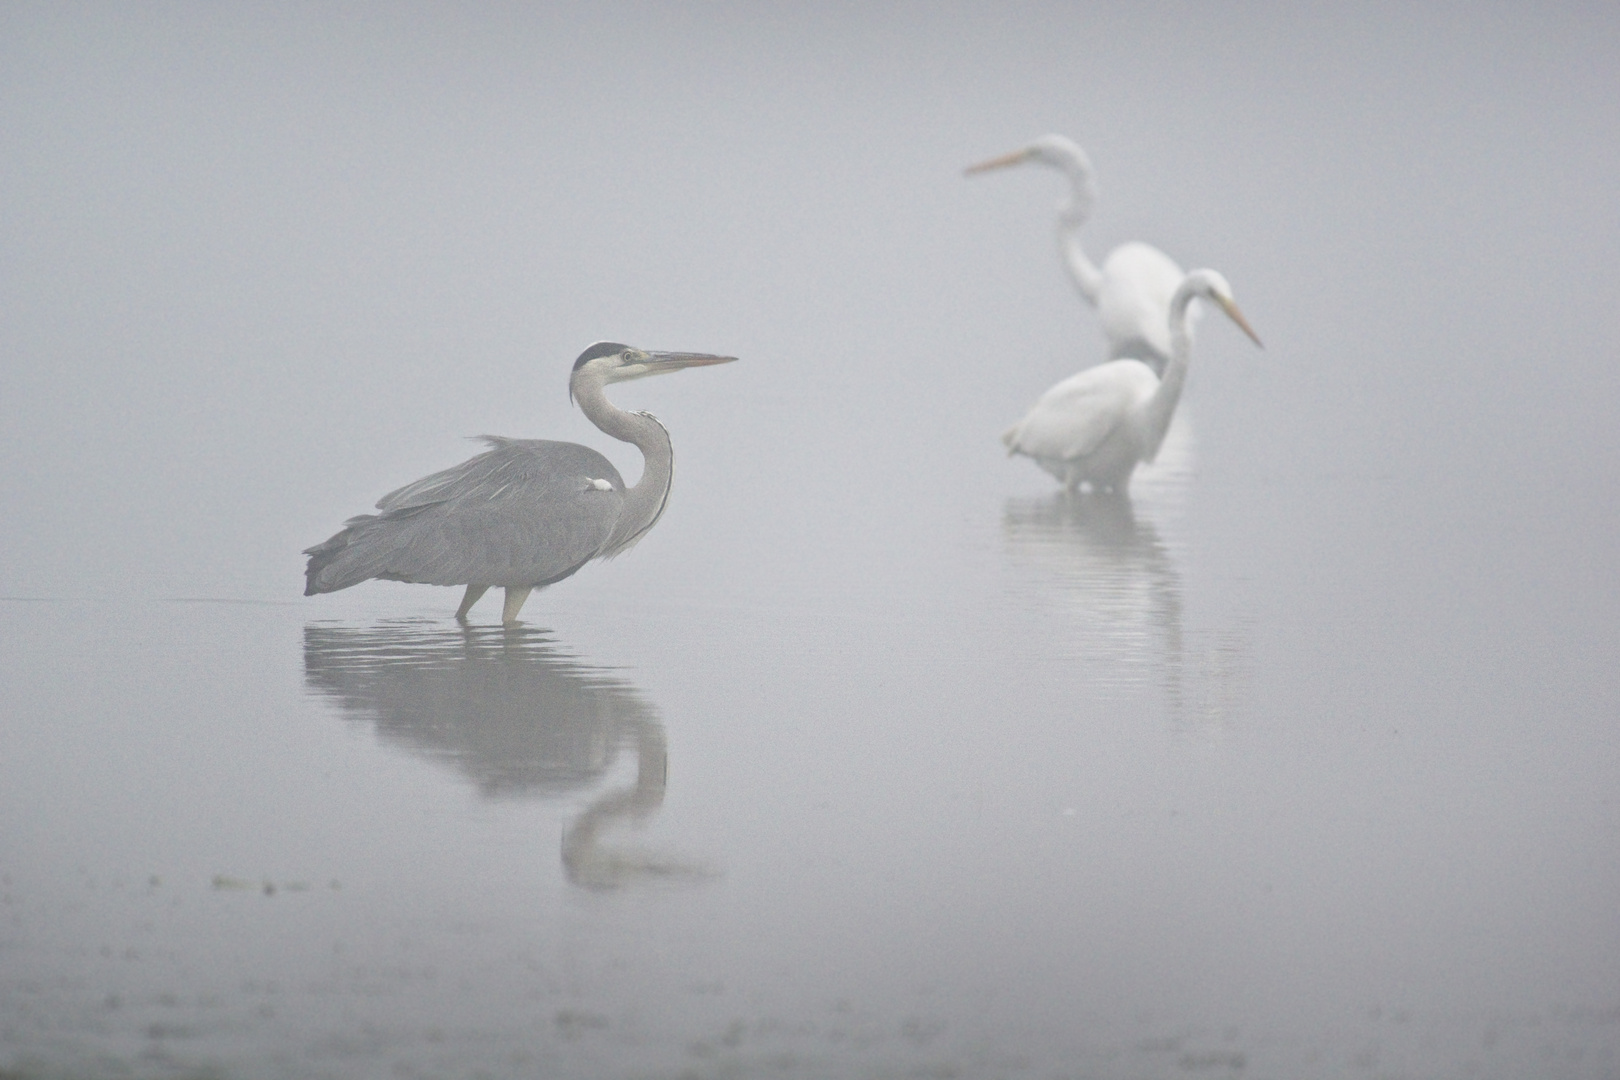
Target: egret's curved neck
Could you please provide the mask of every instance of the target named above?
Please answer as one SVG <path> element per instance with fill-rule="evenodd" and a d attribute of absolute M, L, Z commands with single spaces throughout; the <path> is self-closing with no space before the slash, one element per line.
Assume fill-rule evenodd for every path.
<path fill-rule="evenodd" d="M 644 457 L 644 470 L 638 482 L 626 490 L 624 507 L 609 539 L 602 549 L 602 555 L 611 555 L 635 543 L 660 517 L 666 505 L 673 474 L 673 448 L 666 429 L 648 413 L 622 411 L 606 399 L 603 380 L 597 374 L 586 375 L 583 368 L 571 384 L 573 396 L 591 422 L 610 437 L 636 445 Z"/>
<path fill-rule="evenodd" d="M 1103 276 L 1081 248 L 1079 231 L 1088 219 L 1095 201 L 1094 176 L 1089 161 L 1080 156 L 1066 157 L 1057 164 L 1070 181 L 1070 196 L 1059 205 L 1057 226 L 1060 248 L 1065 265 L 1081 294 L 1093 305 L 1097 304 Z"/>
<path fill-rule="evenodd" d="M 1190 363 L 1191 339 L 1189 307 L 1194 297 L 1193 291 L 1183 286 L 1172 299 L 1169 317 L 1171 344 L 1170 358 L 1162 374 L 1159 386 L 1144 407 L 1143 418 L 1145 433 L 1148 437 L 1147 460 L 1152 460 L 1164 438 L 1184 387 Z"/>

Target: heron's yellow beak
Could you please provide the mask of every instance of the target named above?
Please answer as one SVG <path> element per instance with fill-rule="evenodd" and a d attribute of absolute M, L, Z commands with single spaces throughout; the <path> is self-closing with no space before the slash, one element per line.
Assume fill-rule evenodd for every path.
<path fill-rule="evenodd" d="M 736 357 L 707 354 L 679 352 L 649 352 L 645 362 L 651 373 L 660 373 L 674 371 L 689 367 L 721 364 L 736 361 Z"/>

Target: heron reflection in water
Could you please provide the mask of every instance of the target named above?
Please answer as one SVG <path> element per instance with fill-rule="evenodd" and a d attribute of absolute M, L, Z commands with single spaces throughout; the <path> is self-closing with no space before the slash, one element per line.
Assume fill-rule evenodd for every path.
<path fill-rule="evenodd" d="M 712 875 L 707 868 L 663 854 L 605 844 L 604 835 L 618 823 L 644 823 L 663 805 L 668 760 L 665 732 L 653 708 L 622 678 L 583 663 L 559 648 L 541 632 L 520 626 L 503 628 L 446 627 L 420 620 L 402 620 L 365 628 L 313 624 L 305 627 L 304 658 L 307 685 L 352 717 L 373 723 L 381 740 L 452 767 L 491 799 L 557 797 L 589 789 L 604 780 L 625 747 L 634 747 L 637 761 L 635 783 L 598 795 L 564 831 L 561 860 L 570 882 L 590 888 L 612 888 L 647 879 L 697 879 Z"/>

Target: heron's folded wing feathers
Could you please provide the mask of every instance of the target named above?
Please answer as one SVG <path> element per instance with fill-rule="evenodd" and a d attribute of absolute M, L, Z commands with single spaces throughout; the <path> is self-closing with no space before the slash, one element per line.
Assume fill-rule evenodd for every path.
<path fill-rule="evenodd" d="M 402 487 L 379 501 L 380 514 L 353 518 L 344 531 L 312 551 L 312 569 L 321 557 L 318 592 L 374 577 L 434 584 L 541 585 L 566 577 L 598 553 L 612 531 L 623 504 L 624 485 L 616 469 L 602 455 L 577 444 L 486 437 L 493 449 L 457 466 Z"/>

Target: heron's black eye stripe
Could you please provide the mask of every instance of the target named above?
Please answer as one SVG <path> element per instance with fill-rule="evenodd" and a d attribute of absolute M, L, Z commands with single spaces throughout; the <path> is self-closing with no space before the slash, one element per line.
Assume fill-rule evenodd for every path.
<path fill-rule="evenodd" d="M 609 356 L 626 351 L 629 347 L 621 343 L 611 342 L 597 342 L 581 353 L 573 366 L 575 370 L 592 360 L 605 356 Z"/>

